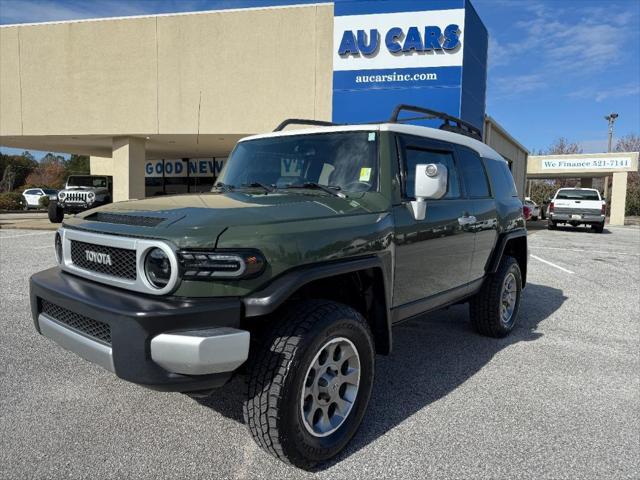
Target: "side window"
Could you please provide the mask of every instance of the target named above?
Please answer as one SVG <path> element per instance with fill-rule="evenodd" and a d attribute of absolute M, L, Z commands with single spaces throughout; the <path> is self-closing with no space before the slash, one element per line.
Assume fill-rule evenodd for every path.
<path fill-rule="evenodd" d="M 36 194 L 36 191 L 34 190 L 28 190 L 23 193 L 26 195 L 32 195 Z"/>
<path fill-rule="evenodd" d="M 404 150 L 404 156 L 406 163 L 406 196 L 409 198 L 414 198 L 415 192 L 415 175 L 416 165 L 433 163 L 445 165 L 448 171 L 448 183 L 447 192 L 443 198 L 460 198 L 460 190 L 457 172 L 452 153 L 439 151 L 429 150 L 410 146 L 406 146 Z"/>
<path fill-rule="evenodd" d="M 490 197 L 490 189 L 486 173 L 481 159 L 477 153 L 465 147 L 460 147 L 459 150 L 460 171 L 465 185 L 465 189 L 468 197 L 475 198 L 485 198 Z"/>

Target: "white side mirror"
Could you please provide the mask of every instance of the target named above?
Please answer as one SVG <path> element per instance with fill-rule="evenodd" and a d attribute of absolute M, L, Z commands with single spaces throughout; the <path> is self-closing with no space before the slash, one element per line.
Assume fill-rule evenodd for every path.
<path fill-rule="evenodd" d="M 447 167 L 441 164 L 420 164 L 416 165 L 415 182 L 415 186 L 414 190 L 416 199 L 415 201 L 411 201 L 409 205 L 413 215 L 416 220 L 424 220 L 426 213 L 426 200 L 440 199 L 446 194 L 447 188 L 448 174 Z"/>

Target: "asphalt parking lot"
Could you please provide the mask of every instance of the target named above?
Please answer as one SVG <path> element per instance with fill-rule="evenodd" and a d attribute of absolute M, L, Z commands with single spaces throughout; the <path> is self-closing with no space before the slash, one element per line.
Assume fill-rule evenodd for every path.
<path fill-rule="evenodd" d="M 640 227 L 608 227 L 602 235 L 582 229 L 531 230 L 530 237 L 529 285 L 525 292 L 517 328 L 510 337 L 500 340 L 484 338 L 470 332 L 466 306 L 457 306 L 422 319 L 409 321 L 394 330 L 394 354 L 377 358 L 375 391 L 362 427 L 343 454 L 314 473 L 301 471 L 274 460 L 255 445 L 242 423 L 240 404 L 243 384 L 238 380 L 211 399 L 198 402 L 184 395 L 153 392 L 125 382 L 63 350 L 34 332 L 28 305 L 28 277 L 36 271 L 54 265 L 53 232 L 0 229 L 0 478 L 351 478 L 639 478 L 640 467 Z"/>

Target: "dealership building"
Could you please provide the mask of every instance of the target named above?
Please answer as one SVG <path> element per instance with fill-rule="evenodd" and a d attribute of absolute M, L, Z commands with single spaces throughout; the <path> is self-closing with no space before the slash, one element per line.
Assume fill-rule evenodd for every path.
<path fill-rule="evenodd" d="M 209 190 L 237 140 L 247 135 L 269 131 L 286 118 L 316 119 L 341 123 L 373 122 L 387 119 L 398 103 L 418 105 L 459 117 L 482 130 L 484 141 L 508 159 L 520 194 L 524 194 L 528 151 L 485 112 L 488 33 L 469 0 L 340 0 L 324 3 L 307 3 L 249 8 L 249 1 L 238 0 L 236 9 L 187 13 L 2 26 L 0 30 L 0 144 L 9 147 L 90 155 L 92 173 L 114 176 L 114 201 L 155 195 Z M 435 120 L 415 120 L 428 126 L 440 126 Z"/>

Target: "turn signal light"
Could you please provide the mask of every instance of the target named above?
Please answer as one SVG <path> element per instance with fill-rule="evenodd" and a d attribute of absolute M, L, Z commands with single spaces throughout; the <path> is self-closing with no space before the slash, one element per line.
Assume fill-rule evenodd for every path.
<path fill-rule="evenodd" d="M 554 212 L 554 204 L 552 201 L 549 205 L 548 210 L 551 214 L 552 213 Z"/>

